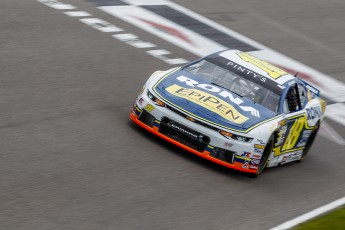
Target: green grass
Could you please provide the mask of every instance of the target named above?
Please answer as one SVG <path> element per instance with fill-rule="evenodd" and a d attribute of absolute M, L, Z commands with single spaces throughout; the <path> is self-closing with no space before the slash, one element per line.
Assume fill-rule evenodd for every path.
<path fill-rule="evenodd" d="M 295 228 L 292 229 L 297 230 L 345 230 L 345 207 L 340 208 L 342 209 L 338 209 L 325 215 L 307 222 L 300 225 Z"/>

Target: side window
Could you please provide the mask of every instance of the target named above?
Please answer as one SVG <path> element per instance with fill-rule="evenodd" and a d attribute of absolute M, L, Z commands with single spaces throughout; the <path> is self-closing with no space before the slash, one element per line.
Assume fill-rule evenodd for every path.
<path fill-rule="evenodd" d="M 302 106 L 302 108 L 305 104 L 307 97 L 307 93 L 305 88 L 300 84 L 296 85 L 298 86 L 299 99 Z"/>
<path fill-rule="evenodd" d="M 285 102 L 287 103 L 287 105 L 289 112 L 294 112 L 300 110 L 300 103 L 296 85 L 292 85 L 294 86 L 291 86 L 287 94 Z M 285 105 L 284 106 L 285 108 Z"/>
<path fill-rule="evenodd" d="M 283 113 L 287 114 L 287 113 L 291 112 L 289 110 L 288 103 L 287 99 L 285 99 L 283 109 Z"/>

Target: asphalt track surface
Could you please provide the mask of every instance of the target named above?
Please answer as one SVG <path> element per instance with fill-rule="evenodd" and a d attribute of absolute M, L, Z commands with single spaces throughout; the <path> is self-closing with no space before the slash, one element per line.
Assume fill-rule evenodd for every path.
<path fill-rule="evenodd" d="M 344 196 L 345 186 L 345 161 L 344 148 L 318 136 L 311 153 L 303 163 L 294 163 L 266 170 L 259 178 L 253 179 L 242 174 L 216 165 L 169 144 L 140 129 L 129 120 L 129 112 L 138 92 L 149 75 L 157 69 L 167 69 L 171 66 L 109 36 L 83 24 L 77 20 L 33 0 L 2 0 L 0 4 L 0 81 L 0 229 L 202 229 L 268 229 L 308 211 Z M 345 3 L 341 0 L 296 0 L 292 1 L 274 0 L 256 1 L 227 0 L 206 1 L 176 0 L 175 2 L 201 14 L 344 82 L 345 38 Z M 90 2 L 70 0 L 64 3 L 70 3 L 162 47 L 172 51 L 174 55 L 192 60 L 197 57 L 183 50 L 100 11 Z M 344 134 L 344 127 L 327 120 L 340 134 Z"/>

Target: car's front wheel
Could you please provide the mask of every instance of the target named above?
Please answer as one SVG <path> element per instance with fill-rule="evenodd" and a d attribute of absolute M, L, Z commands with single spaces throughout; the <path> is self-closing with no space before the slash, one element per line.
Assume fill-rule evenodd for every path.
<path fill-rule="evenodd" d="M 267 143 L 262 155 L 260 162 L 258 166 L 258 170 L 257 171 L 255 175 L 254 173 L 254 177 L 256 177 L 261 174 L 266 167 L 268 162 L 269 157 L 273 149 L 274 143 L 274 136 L 272 135 Z"/>
<path fill-rule="evenodd" d="M 304 160 L 304 159 L 310 150 L 311 147 L 314 141 L 319 130 L 320 125 L 318 124 L 320 123 L 318 123 L 312 132 L 307 142 L 303 151 L 302 157 L 301 157 L 300 161 Z"/>

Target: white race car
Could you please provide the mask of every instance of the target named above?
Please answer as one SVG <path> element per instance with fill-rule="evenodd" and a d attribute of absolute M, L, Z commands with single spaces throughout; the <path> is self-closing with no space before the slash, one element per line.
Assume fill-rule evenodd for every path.
<path fill-rule="evenodd" d="M 148 80 L 137 98 L 130 115 L 131 119 L 137 124 L 164 139 L 202 157 L 227 167 L 250 173 L 255 176 L 260 174 L 267 167 L 271 167 L 290 162 L 302 160 L 307 154 L 314 140 L 324 116 L 326 104 L 319 96 L 319 90 L 300 79 L 269 63 L 256 58 L 249 54 L 238 50 L 227 50 L 212 54 L 184 66 L 165 71 L 156 71 Z"/>

